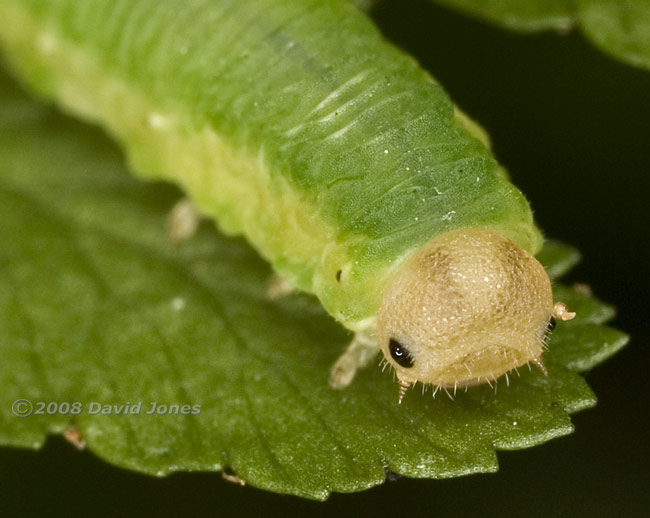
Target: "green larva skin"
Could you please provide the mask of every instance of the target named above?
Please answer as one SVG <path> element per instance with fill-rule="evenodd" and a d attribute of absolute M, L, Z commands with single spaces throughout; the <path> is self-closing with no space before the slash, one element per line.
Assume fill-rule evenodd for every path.
<path fill-rule="evenodd" d="M 304 291 L 314 293 L 333 316 L 351 329 L 359 329 L 378 312 L 381 294 L 392 273 L 416 250 L 435 236 L 454 228 L 483 227 L 502 233 L 533 254 L 542 244 L 528 204 L 493 158 L 472 123 L 459 113 L 441 87 L 410 58 L 386 42 L 364 15 L 344 0 L 2 0 L 0 7 L 0 41 L 5 57 L 19 75 L 35 90 L 74 113 L 101 124 L 123 145 L 133 169 L 143 176 L 177 182 L 205 214 L 214 218 L 225 232 L 245 235 L 282 276 Z"/>

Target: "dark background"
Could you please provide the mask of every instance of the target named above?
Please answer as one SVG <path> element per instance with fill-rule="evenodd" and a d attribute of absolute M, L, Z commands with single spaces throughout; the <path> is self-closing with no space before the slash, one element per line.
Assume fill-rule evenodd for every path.
<path fill-rule="evenodd" d="M 177 474 L 160 480 L 108 466 L 88 452 L 80 453 L 59 438 L 50 438 L 42 452 L 0 449 L 0 516 L 47 516 L 196 515 L 299 514 L 318 515 L 366 514 L 393 516 L 534 516 L 650 517 L 650 333 L 648 295 L 650 284 L 649 219 L 650 199 L 650 73 L 621 64 L 590 46 L 579 34 L 520 36 L 496 29 L 421 1 L 390 1 L 381 3 L 373 15 L 387 37 L 417 57 L 447 89 L 457 104 L 489 130 L 496 154 L 530 200 L 539 223 L 548 235 L 574 244 L 584 253 L 583 263 L 571 273 L 569 280 L 589 283 L 600 298 L 616 304 L 620 311 L 614 325 L 632 335 L 632 341 L 620 354 L 585 375 L 600 400 L 596 408 L 574 415 L 575 434 L 528 450 L 500 453 L 500 472 L 441 481 L 400 479 L 362 493 L 349 495 L 334 494 L 325 504 L 233 485 L 222 480 L 219 474 Z"/>

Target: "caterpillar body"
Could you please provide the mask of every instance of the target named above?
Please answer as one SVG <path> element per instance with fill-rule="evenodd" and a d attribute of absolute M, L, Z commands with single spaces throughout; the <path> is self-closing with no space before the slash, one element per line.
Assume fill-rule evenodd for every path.
<path fill-rule="evenodd" d="M 400 380 L 400 402 L 406 388 L 417 382 L 448 388 L 487 382 L 520 365 L 541 362 L 544 340 L 552 317 L 567 319 L 573 316 L 562 303 L 553 303 L 550 280 L 534 256 L 543 242 L 527 203 L 489 152 L 482 130 L 454 106 L 442 88 L 410 58 L 383 40 L 367 18 L 344 0 L 83 0 L 4 0 L 0 5 L 0 44 L 7 62 L 32 89 L 75 114 L 102 125 L 123 146 L 133 170 L 143 177 L 170 180 L 181 186 L 204 215 L 214 218 L 228 234 L 243 234 L 286 282 L 318 297 L 327 312 L 356 335 L 331 372 L 331 384 L 338 388 L 350 383 L 355 371 L 380 349 Z"/>

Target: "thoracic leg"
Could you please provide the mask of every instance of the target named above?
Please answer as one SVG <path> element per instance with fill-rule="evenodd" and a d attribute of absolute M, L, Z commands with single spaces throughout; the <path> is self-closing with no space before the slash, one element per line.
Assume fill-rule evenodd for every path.
<path fill-rule="evenodd" d="M 266 292 L 267 298 L 272 300 L 283 297 L 296 292 L 297 291 L 293 284 L 278 274 L 274 274 L 268 284 Z"/>
<path fill-rule="evenodd" d="M 373 329 L 366 331 L 361 331 L 356 333 L 352 341 L 344 353 L 338 359 L 333 366 L 331 372 L 329 382 L 331 387 L 338 389 L 348 386 L 352 381 L 358 369 L 367 365 L 376 355 L 379 351 L 377 342 L 376 331 Z"/>
<path fill-rule="evenodd" d="M 183 198 L 176 203 L 168 215 L 167 224 L 168 236 L 173 243 L 177 243 L 191 237 L 195 232 L 201 219 L 201 215 L 192 201 L 187 198 Z"/>

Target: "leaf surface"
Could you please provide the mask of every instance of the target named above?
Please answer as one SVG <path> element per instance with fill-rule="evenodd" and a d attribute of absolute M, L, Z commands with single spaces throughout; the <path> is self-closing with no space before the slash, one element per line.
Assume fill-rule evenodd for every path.
<path fill-rule="evenodd" d="M 432 0 L 437 3 L 450 7 L 494 24 L 514 31 L 529 32 L 552 29 L 565 32 L 577 25 L 585 36 L 603 51 L 624 62 L 650 70 L 650 3 L 645 0 L 458 0 Z"/>

